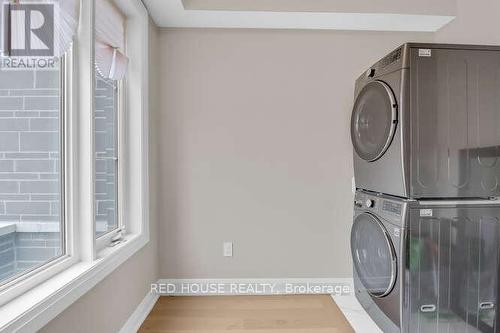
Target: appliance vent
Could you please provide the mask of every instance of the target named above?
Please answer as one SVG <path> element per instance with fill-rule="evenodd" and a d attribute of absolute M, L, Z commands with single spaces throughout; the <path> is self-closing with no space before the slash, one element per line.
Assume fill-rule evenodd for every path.
<path fill-rule="evenodd" d="M 384 68 L 393 63 L 401 59 L 402 52 L 402 48 L 399 48 L 391 53 L 380 61 L 381 67 Z"/>

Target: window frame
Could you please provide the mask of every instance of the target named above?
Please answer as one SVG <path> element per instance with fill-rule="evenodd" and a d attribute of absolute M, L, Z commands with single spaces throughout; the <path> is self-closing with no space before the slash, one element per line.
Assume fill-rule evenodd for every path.
<path fill-rule="evenodd" d="M 120 156 L 121 160 L 122 188 L 119 192 L 122 196 L 122 224 L 127 227 L 123 242 L 113 247 L 106 246 L 101 249 L 95 237 L 94 208 L 94 163 L 93 154 L 94 66 L 94 0 L 80 1 L 80 22 L 75 45 L 71 53 L 72 70 L 65 73 L 67 88 L 64 102 L 68 109 L 66 123 L 66 198 L 66 245 L 68 258 L 61 260 L 5 290 L 0 293 L 0 331 L 37 331 L 112 272 L 149 242 L 149 111 L 148 90 L 149 60 L 149 15 L 141 0 L 115 0 L 115 4 L 122 10 L 127 19 L 126 45 L 135 45 L 128 53 L 129 61 L 128 79 L 124 83 L 122 128 L 123 132 Z"/>

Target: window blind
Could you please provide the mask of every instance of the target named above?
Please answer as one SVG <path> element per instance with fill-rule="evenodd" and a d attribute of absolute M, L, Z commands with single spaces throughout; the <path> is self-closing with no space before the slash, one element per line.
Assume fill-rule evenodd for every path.
<path fill-rule="evenodd" d="M 126 75 L 128 64 L 128 59 L 125 55 L 125 36 L 126 22 L 125 17 L 113 2 L 112 0 L 96 0 L 95 17 L 95 56 L 96 68 L 100 75 L 106 78 L 114 80 L 120 80 Z"/>

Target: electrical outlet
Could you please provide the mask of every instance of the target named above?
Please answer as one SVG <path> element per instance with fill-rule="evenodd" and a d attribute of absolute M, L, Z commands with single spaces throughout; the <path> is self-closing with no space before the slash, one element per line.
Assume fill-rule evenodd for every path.
<path fill-rule="evenodd" d="M 224 242 L 223 245 L 223 256 L 226 257 L 232 257 L 233 255 L 233 243 L 231 242 Z"/>

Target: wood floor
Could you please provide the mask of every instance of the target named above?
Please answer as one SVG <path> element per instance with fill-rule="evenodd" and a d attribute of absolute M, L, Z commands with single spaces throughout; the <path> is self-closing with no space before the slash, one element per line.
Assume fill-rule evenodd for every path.
<path fill-rule="evenodd" d="M 253 333 L 350 333 L 354 331 L 330 296 L 326 295 L 312 295 L 294 296 L 221 296 L 181 297 L 161 297 L 139 330 L 140 333 L 186 333 L 190 332 L 203 333 L 229 332 L 236 333 Z"/>

